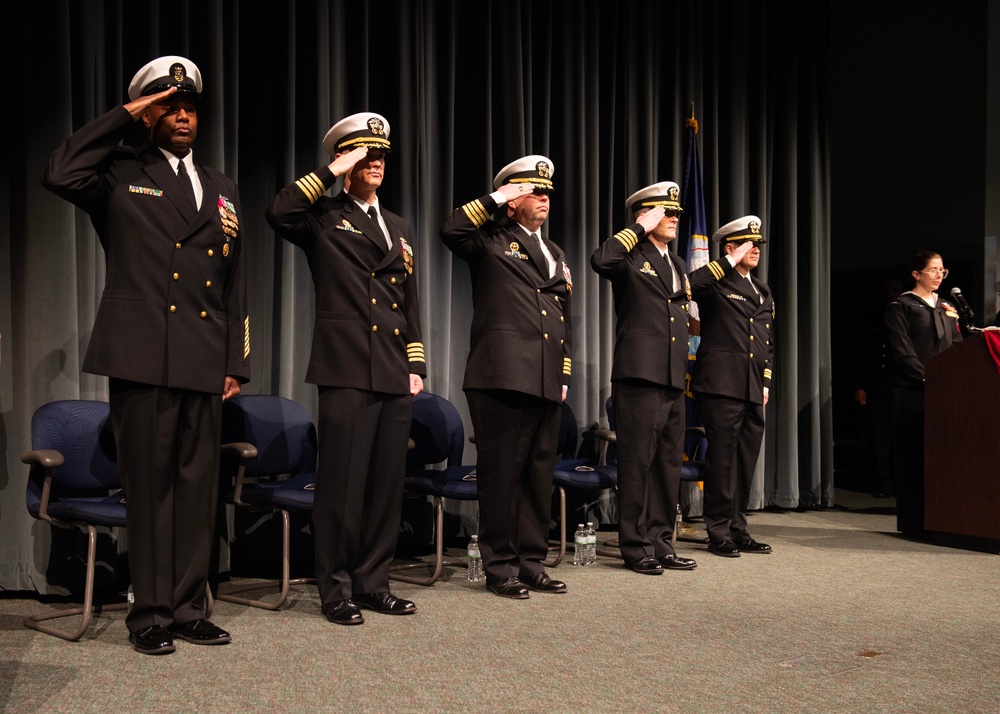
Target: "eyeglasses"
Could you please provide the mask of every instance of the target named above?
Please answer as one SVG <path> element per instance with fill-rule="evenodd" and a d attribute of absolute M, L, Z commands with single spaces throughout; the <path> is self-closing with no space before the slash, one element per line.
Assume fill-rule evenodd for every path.
<path fill-rule="evenodd" d="M 948 269 L 944 268 L 932 268 L 919 272 L 925 273 L 933 277 L 940 277 L 943 279 L 947 277 L 949 273 Z"/>
<path fill-rule="evenodd" d="M 681 211 L 674 209 L 664 209 L 664 217 L 677 217 L 681 215 Z"/>

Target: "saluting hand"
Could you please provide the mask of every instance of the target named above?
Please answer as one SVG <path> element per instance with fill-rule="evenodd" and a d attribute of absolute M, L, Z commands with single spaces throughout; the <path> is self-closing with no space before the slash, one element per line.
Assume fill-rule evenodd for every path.
<path fill-rule="evenodd" d="M 533 192 L 534 188 L 531 184 L 512 184 L 508 183 L 503 185 L 496 190 L 503 195 L 508 202 L 522 196 Z"/>
<path fill-rule="evenodd" d="M 329 167 L 335 177 L 340 177 L 350 172 L 356 164 L 366 158 L 369 150 L 368 147 L 361 146 L 336 157 Z"/>
<path fill-rule="evenodd" d="M 665 209 L 661 206 L 656 206 L 651 209 L 643 213 L 637 217 L 636 222 L 643 227 L 646 233 L 651 232 L 658 225 L 665 215 Z"/>
<path fill-rule="evenodd" d="M 124 105 L 124 108 L 128 111 L 134 120 L 138 120 L 148 107 L 161 101 L 177 91 L 177 88 L 173 86 L 162 92 L 141 97 Z"/>
<path fill-rule="evenodd" d="M 747 240 L 743 242 L 735 248 L 731 254 L 730 254 L 735 262 L 735 264 L 739 264 L 742 260 L 755 246 L 755 242 Z"/>

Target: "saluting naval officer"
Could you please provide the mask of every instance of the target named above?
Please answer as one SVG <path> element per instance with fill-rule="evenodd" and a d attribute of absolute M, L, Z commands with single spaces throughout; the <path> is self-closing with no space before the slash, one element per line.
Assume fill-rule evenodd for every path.
<path fill-rule="evenodd" d="M 549 577 L 542 564 L 548 549 L 552 482 L 561 412 L 571 377 L 570 302 L 573 283 L 562 249 L 540 233 L 549 212 L 554 166 L 549 158 L 531 154 L 506 165 L 494 178 L 495 191 L 457 208 L 439 229 L 443 242 L 454 254 L 470 263 L 474 311 L 464 384 L 476 438 L 479 515 L 479 539 L 488 589 L 497 595 L 517 599 L 527 599 L 530 592 L 565 593 L 565 584 Z M 504 216 L 490 219 L 499 208 Z"/>
<path fill-rule="evenodd" d="M 247 310 L 240 201 L 235 182 L 193 158 L 202 80 L 198 67 L 185 57 L 167 56 L 151 61 L 137 72 L 128 88 L 129 101 L 80 128 L 52 155 L 43 185 L 88 212 L 105 251 L 106 283 L 82 369 L 108 376 L 112 424 L 127 507 L 128 556 L 135 601 L 125 621 L 135 650 L 149 655 L 174 652 L 174 637 L 200 645 L 229 643 L 230 635 L 206 619 L 206 591 L 217 501 L 222 401 L 238 394 L 249 377 L 249 318 Z M 137 150 L 118 145 L 138 120 L 149 130 L 149 142 Z"/>
<path fill-rule="evenodd" d="M 758 216 L 748 215 L 721 226 L 712 239 L 721 244 L 724 255 L 689 274 L 692 292 L 701 314 L 701 340 L 691 387 L 697 398 L 708 443 L 703 512 L 711 553 L 726 557 L 739 557 L 741 553 L 771 553 L 771 547 L 752 538 L 748 530 L 746 511 L 765 426 L 764 411 L 771 383 L 774 347 L 773 329 L 774 307 L 771 289 L 750 272 L 758 265 L 761 246 L 765 241 Z"/>
<path fill-rule="evenodd" d="M 317 578 L 323 613 L 329 621 L 342 625 L 363 624 L 362 608 L 393 616 L 416 612 L 415 603 L 395 596 L 389 591 L 389 565 L 393 557 L 399 528 L 412 398 L 422 390 L 426 367 L 421 332 L 413 247 L 413 231 L 409 223 L 380 204 L 376 193 L 382 182 L 390 145 L 388 120 L 373 112 L 363 112 L 339 120 L 326 134 L 322 147 L 334 159 L 279 192 L 265 216 L 276 232 L 305 251 L 316 291 L 316 317 L 306 381 L 319 385 L 319 461 L 314 510 Z M 343 175 L 343 189 L 335 198 L 323 195 Z"/>
<path fill-rule="evenodd" d="M 616 338 L 612 376 L 612 396 L 618 447 L 618 478 L 619 542 L 625 566 L 641 574 L 659 575 L 666 569 L 690 570 L 696 567 L 695 560 L 678 556 L 670 544 L 679 498 L 685 427 L 684 391 L 687 370 L 690 288 L 683 263 L 668 250 L 668 243 L 676 238 L 681 208 L 679 201 L 679 185 L 666 180 L 638 190 L 627 199 L 626 206 L 635 221 L 598 247 L 591 257 L 592 269 L 612 283 L 616 316 Z"/>

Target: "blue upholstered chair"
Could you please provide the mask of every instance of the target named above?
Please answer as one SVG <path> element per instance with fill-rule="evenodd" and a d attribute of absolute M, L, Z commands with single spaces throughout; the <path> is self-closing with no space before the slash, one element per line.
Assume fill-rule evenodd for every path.
<path fill-rule="evenodd" d="M 405 489 L 411 495 L 432 496 L 435 528 L 435 558 L 434 562 L 399 563 L 392 566 L 390 576 L 393 580 L 428 586 L 433 584 L 440 576 L 444 565 L 465 566 L 465 560 L 445 560 L 443 553 L 443 498 L 470 501 L 477 499 L 475 467 L 461 465 L 464 449 L 465 432 L 458 409 L 446 399 L 428 392 L 421 392 L 413 400 L 410 438 L 414 446 L 408 451 Z M 417 568 L 431 568 L 431 574 L 426 577 L 410 575 L 407 571 Z"/>
<path fill-rule="evenodd" d="M 38 408 L 32 418 L 32 450 L 22 454 L 21 461 L 30 465 L 26 496 L 27 509 L 33 517 L 59 527 L 87 529 L 88 537 L 84 598 L 82 607 L 69 609 L 48 609 L 23 620 L 27 627 L 70 641 L 78 641 L 86 632 L 93 614 L 100 611 L 127 609 L 127 603 L 93 606 L 97 527 L 126 527 L 126 511 L 116 461 L 116 450 L 109 417 L 109 406 L 105 401 L 67 400 L 49 403 Z M 75 615 L 83 615 L 78 628 L 73 631 L 60 630 L 44 623 L 50 620 Z"/>
<path fill-rule="evenodd" d="M 217 599 L 270 610 L 278 610 L 286 601 L 291 585 L 314 583 L 314 578 L 290 579 L 290 510 L 311 513 L 313 509 L 317 456 L 317 435 L 309 413 L 299 404 L 284 397 L 269 395 L 240 395 L 223 403 L 223 449 L 239 456 L 239 464 L 227 499 L 237 507 L 253 511 L 276 511 L 280 513 L 282 528 L 282 549 L 281 576 L 279 580 L 245 584 L 221 592 Z M 272 601 L 257 600 L 239 596 L 240 592 L 278 586 L 278 598 Z"/>

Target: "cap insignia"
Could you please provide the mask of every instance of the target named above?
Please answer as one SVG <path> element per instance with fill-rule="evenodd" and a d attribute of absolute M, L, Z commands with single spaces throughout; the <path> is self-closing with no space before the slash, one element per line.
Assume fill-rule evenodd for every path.
<path fill-rule="evenodd" d="M 675 186 L 671 186 L 668 190 L 668 194 L 669 198 L 673 201 L 677 201 L 679 198 L 679 188 Z"/>
<path fill-rule="evenodd" d="M 183 83 L 186 78 L 186 70 L 183 64 L 179 63 L 174 63 L 170 69 L 170 74 L 175 82 L 179 83 Z"/>
<path fill-rule="evenodd" d="M 536 165 L 536 169 L 540 178 L 546 179 L 550 178 L 550 168 L 548 163 L 544 161 L 539 161 Z"/>
<path fill-rule="evenodd" d="M 750 221 L 748 225 L 749 231 L 754 234 L 760 234 L 760 223 L 756 221 Z"/>
<path fill-rule="evenodd" d="M 373 117 L 368 120 L 367 124 L 373 135 L 379 136 L 383 135 L 384 131 L 384 123 L 377 117 Z"/>

